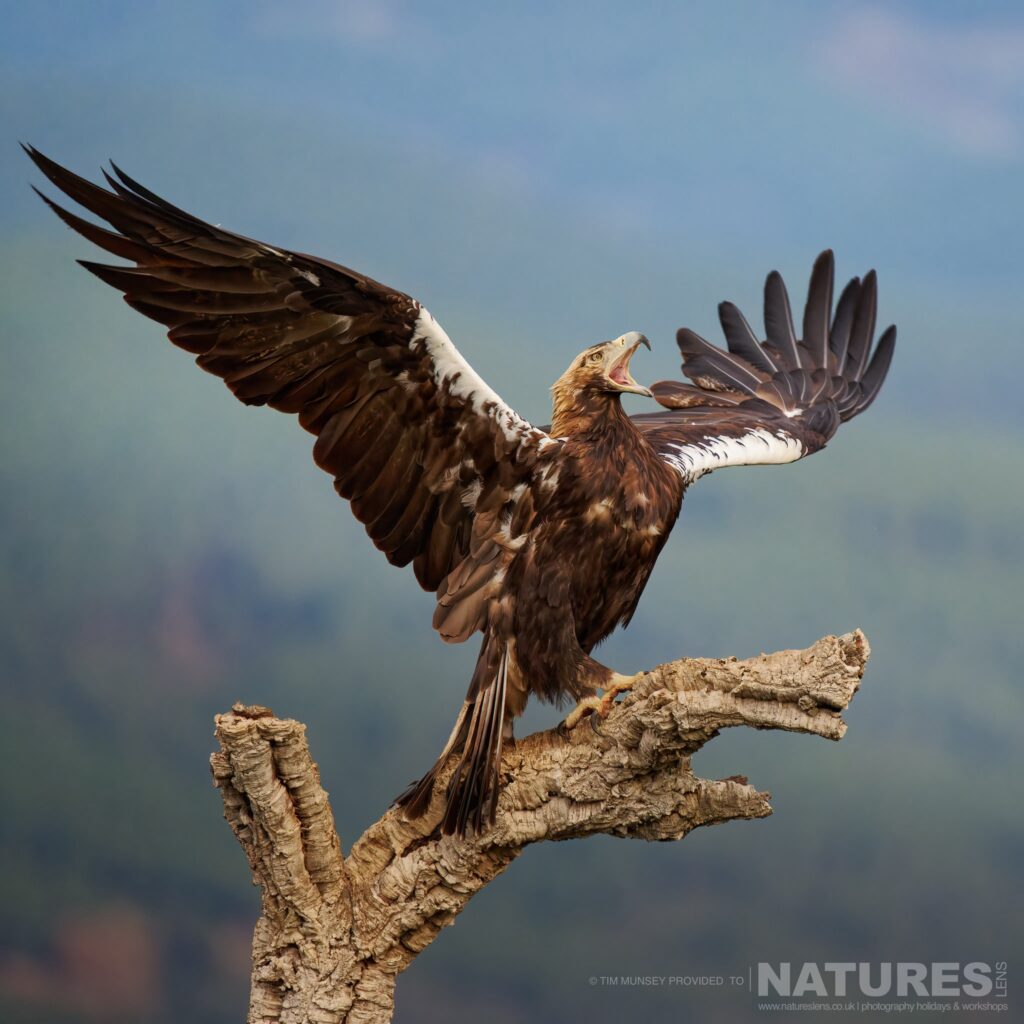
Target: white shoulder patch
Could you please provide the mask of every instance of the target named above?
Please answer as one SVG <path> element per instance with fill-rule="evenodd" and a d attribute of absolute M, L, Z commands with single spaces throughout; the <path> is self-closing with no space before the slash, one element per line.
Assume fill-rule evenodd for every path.
<path fill-rule="evenodd" d="M 803 443 L 788 434 L 757 427 L 740 437 L 710 436 L 702 441 L 688 444 L 666 444 L 662 457 L 679 472 L 689 483 L 711 471 L 728 466 L 790 463 L 802 457 L 807 452 Z"/>
<path fill-rule="evenodd" d="M 481 378 L 457 349 L 445 331 L 424 306 L 420 307 L 409 347 L 414 348 L 421 340 L 433 365 L 433 378 L 438 387 L 445 385 L 450 393 L 465 400 L 475 412 L 492 415 L 504 433 L 511 438 L 535 429 L 513 409 Z"/>

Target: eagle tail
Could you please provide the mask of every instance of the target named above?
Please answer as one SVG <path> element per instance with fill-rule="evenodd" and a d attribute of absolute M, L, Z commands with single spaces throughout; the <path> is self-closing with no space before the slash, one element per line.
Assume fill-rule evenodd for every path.
<path fill-rule="evenodd" d="M 502 645 L 498 654 L 493 656 L 493 647 L 485 642 L 469 692 L 446 744 L 436 762 L 426 774 L 402 793 L 395 802 L 412 819 L 422 816 L 430 804 L 437 778 L 452 752 L 461 747 L 461 756 L 447 786 L 445 811 L 441 823 L 442 833 L 464 836 L 494 822 L 500 785 L 500 768 L 505 727 L 505 708 L 508 685 L 508 648 Z"/>
<path fill-rule="evenodd" d="M 451 733 L 441 753 L 429 771 L 421 778 L 413 783 L 396 798 L 395 805 L 403 808 L 407 817 L 411 819 L 419 818 L 426 812 L 431 800 L 437 776 L 453 750 L 461 746 L 465 741 L 468 717 L 473 712 L 474 701 L 467 699 L 462 706 Z"/>

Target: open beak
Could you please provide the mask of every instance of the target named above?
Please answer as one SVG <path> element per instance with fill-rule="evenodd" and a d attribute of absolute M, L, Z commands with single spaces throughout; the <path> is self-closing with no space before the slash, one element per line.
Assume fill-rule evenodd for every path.
<path fill-rule="evenodd" d="M 653 398 L 652 392 L 647 388 L 637 383 L 631 374 L 629 367 L 631 358 L 641 345 L 650 350 L 651 346 L 647 338 L 637 332 L 631 332 L 618 339 L 618 345 L 624 350 L 619 354 L 615 355 L 606 372 L 607 377 L 616 390 L 626 393 L 631 393 Z"/>

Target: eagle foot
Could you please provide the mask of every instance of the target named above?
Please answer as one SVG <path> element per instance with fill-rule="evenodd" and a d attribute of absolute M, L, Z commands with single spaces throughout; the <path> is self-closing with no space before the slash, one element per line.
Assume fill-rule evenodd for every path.
<path fill-rule="evenodd" d="M 638 673 L 630 676 L 614 673 L 611 683 L 604 689 L 598 712 L 603 719 L 608 715 L 614 705 L 616 696 L 620 693 L 627 692 L 632 689 L 642 674 Z"/>
<path fill-rule="evenodd" d="M 568 716 L 564 720 L 563 725 L 567 730 L 571 730 L 577 726 L 584 716 L 590 713 L 597 712 L 603 717 L 608 712 L 600 713 L 603 706 L 603 699 L 595 696 L 582 699 Z"/>
<path fill-rule="evenodd" d="M 564 721 L 563 725 L 568 730 L 573 729 L 582 719 L 587 714 L 596 712 L 599 718 L 603 719 L 607 717 L 615 703 L 615 699 L 619 693 L 626 692 L 632 689 L 642 673 L 628 676 L 617 673 L 613 673 L 612 679 L 608 686 L 604 688 L 602 697 L 589 697 L 582 699 Z"/>

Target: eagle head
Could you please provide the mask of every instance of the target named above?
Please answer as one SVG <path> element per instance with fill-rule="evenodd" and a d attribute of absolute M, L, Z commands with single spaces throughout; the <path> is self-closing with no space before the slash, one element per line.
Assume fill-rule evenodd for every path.
<path fill-rule="evenodd" d="M 629 367 L 632 356 L 642 344 L 650 350 L 650 343 L 644 335 L 634 331 L 626 333 L 615 340 L 603 342 L 589 347 L 579 354 L 553 387 L 554 391 L 564 390 L 574 392 L 578 395 L 585 392 L 612 393 L 629 393 L 652 397 L 650 390 L 637 383 L 632 376 Z"/>
<path fill-rule="evenodd" d="M 590 346 L 578 355 L 552 388 L 554 407 L 551 431 L 559 435 L 577 432 L 609 412 L 610 399 L 615 399 L 614 405 L 618 406 L 618 395 L 628 393 L 652 397 L 651 391 L 636 382 L 630 371 L 630 360 L 641 344 L 650 349 L 650 343 L 644 335 L 634 331 L 625 334 L 613 340 Z"/>

